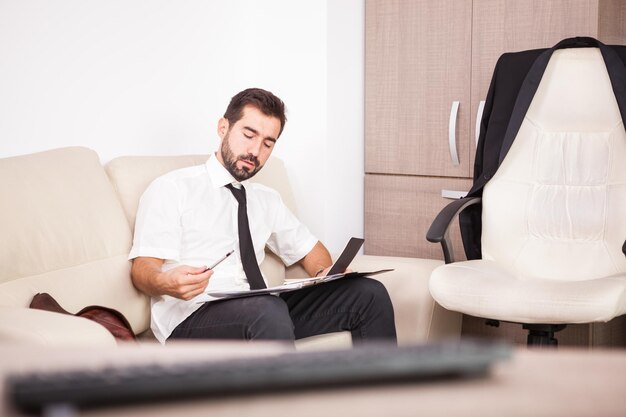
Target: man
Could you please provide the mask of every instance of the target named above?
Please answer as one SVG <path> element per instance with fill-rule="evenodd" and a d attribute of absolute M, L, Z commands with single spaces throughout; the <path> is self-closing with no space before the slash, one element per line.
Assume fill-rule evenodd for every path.
<path fill-rule="evenodd" d="M 308 336 L 343 330 L 350 330 L 356 343 L 369 339 L 395 339 L 394 315 L 389 297 L 383 285 L 377 281 L 366 278 L 339 280 L 277 296 L 267 295 L 199 303 L 207 290 L 262 288 L 266 285 L 258 266 L 262 262 L 266 245 L 288 265 L 299 262 L 310 276 L 325 274 L 332 262 L 328 251 L 286 207 L 277 192 L 263 185 L 246 181 L 258 172 L 268 160 L 286 122 L 284 103 L 271 93 L 260 89 L 247 89 L 234 96 L 217 128 L 221 143 L 219 150 L 203 165 L 174 171 L 155 180 L 142 195 L 136 221 L 134 243 L 129 258 L 133 260 L 132 279 L 135 286 L 152 297 L 152 329 L 159 341 L 181 338 L 240 339 L 270 339 L 291 341 Z M 205 268 L 233 250 L 233 254 L 213 269 Z"/>

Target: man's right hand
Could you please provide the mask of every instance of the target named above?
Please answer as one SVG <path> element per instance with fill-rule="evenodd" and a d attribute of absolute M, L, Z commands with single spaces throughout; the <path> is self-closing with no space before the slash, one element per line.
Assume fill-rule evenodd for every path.
<path fill-rule="evenodd" d="M 169 295 L 173 297 L 185 300 L 189 300 L 204 292 L 208 285 L 208 281 L 213 273 L 212 269 L 207 271 L 205 267 L 194 267 L 182 265 L 161 273 L 156 277 L 157 286 L 160 290 L 161 294 Z"/>
<path fill-rule="evenodd" d="M 189 300 L 205 291 L 209 280 L 213 273 L 213 270 L 205 270 L 205 267 L 195 267 L 183 265 L 174 268 L 167 271 L 161 271 L 164 260 L 156 258 L 144 257 L 134 258 L 131 272 L 132 280 L 136 288 L 150 296 L 157 296 L 166 295 L 185 300 Z"/>

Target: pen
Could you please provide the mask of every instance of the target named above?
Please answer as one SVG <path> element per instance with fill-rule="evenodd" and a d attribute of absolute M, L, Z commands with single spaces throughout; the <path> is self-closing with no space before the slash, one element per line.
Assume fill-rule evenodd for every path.
<path fill-rule="evenodd" d="M 227 258 L 233 253 L 234 253 L 234 250 L 232 250 L 229 252 L 217 261 L 211 266 L 206 268 L 203 272 L 205 272 L 213 269 Z"/>

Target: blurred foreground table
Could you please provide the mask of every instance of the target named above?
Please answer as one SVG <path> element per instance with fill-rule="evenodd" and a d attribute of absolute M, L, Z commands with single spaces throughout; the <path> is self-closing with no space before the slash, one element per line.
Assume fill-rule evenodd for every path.
<path fill-rule="evenodd" d="M 487 377 L 465 380 L 450 380 L 379 386 L 352 387 L 233 397 L 226 398 L 128 406 L 81 411 L 67 415 L 92 416 L 148 416 L 152 417 L 189 416 L 252 416 L 256 417 L 297 416 L 325 417 L 336 416 L 374 417 L 387 416 L 542 416 L 626 416 L 626 350 L 584 350 L 566 349 L 552 350 L 517 348 L 511 360 L 497 364 Z M 95 369 L 109 365 L 186 362 L 214 358 L 227 358 L 279 354 L 288 349 L 281 345 L 269 343 L 207 342 L 185 342 L 169 344 L 165 347 L 155 344 L 124 345 L 114 349 L 63 349 L 31 346 L 5 345 L 0 347 L 0 387 L 4 393 L 4 376 L 12 372 L 43 370 Z M 19 416 L 3 396 L 0 412 L 1 416 Z"/>

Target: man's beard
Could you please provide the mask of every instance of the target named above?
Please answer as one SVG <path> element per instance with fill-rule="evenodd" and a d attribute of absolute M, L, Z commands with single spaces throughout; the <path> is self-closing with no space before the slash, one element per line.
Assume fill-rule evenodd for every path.
<path fill-rule="evenodd" d="M 245 155 L 235 156 L 231 150 L 229 144 L 229 133 L 227 133 L 222 142 L 220 150 L 225 167 L 230 174 L 238 181 L 241 182 L 254 176 L 263 166 L 259 164 L 258 158 L 251 154 Z M 254 168 L 249 171 L 244 168 L 237 168 L 237 161 L 248 161 L 254 164 Z"/>

